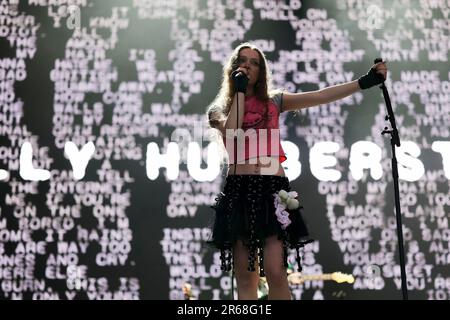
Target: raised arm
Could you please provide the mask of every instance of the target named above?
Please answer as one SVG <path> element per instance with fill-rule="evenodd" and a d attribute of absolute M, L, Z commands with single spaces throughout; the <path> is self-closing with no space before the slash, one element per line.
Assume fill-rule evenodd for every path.
<path fill-rule="evenodd" d="M 373 71 L 369 71 L 369 73 L 359 79 L 345 83 L 332 86 L 319 90 L 301 93 L 283 93 L 283 111 L 291 111 L 328 103 L 344 98 L 362 89 L 364 89 L 376 84 L 375 82 L 381 82 L 376 77 L 380 75 L 385 79 L 387 75 L 387 68 L 385 62 L 380 62 L 372 66 Z M 369 82 L 368 86 L 365 82 Z"/>

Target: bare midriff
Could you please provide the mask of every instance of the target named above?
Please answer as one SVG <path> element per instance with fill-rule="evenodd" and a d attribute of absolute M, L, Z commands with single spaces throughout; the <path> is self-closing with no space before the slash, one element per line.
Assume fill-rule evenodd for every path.
<path fill-rule="evenodd" d="M 260 157 L 257 159 L 246 160 L 246 163 L 230 164 L 229 163 L 227 175 L 268 175 L 285 176 L 284 170 L 279 160 L 278 156 L 271 157 L 267 156 L 265 157 Z"/>

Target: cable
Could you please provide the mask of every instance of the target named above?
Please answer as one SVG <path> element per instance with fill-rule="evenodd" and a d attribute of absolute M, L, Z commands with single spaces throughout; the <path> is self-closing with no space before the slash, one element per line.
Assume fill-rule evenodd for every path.
<path fill-rule="evenodd" d="M 231 300 L 234 300 L 234 261 L 233 262 L 232 260 L 231 273 Z M 234 167 L 234 175 L 236 175 L 237 159 L 237 144 L 238 140 L 235 135 L 235 139 L 236 138 L 234 145 L 234 156 L 235 160 Z M 238 93 L 236 93 L 236 97 L 237 115 L 236 130 L 238 130 L 239 109 L 239 102 Z M 232 253 L 233 261 L 234 259 L 234 253 L 233 255 Z M 238 131 L 235 132 L 238 133 Z M 233 249 L 234 248 L 230 249 L 233 250 Z"/>
<path fill-rule="evenodd" d="M 234 152 L 234 156 L 235 160 L 234 165 L 234 175 L 236 175 L 237 159 L 237 146 L 238 140 L 236 135 L 235 134 Z M 236 129 L 236 134 L 240 133 L 237 131 L 238 129 L 239 108 L 239 102 L 238 93 L 236 93 L 236 100 L 237 112 Z"/>
<path fill-rule="evenodd" d="M 231 300 L 234 300 L 234 267 L 232 264 L 231 275 Z"/>

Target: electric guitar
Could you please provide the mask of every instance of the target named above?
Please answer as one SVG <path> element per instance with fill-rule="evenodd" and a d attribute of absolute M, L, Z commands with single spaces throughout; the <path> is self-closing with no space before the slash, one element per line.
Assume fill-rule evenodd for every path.
<path fill-rule="evenodd" d="M 332 280 L 338 283 L 344 283 L 342 282 L 353 283 L 354 279 L 353 275 L 349 274 L 345 274 L 340 272 L 335 272 L 327 274 L 309 275 L 302 275 L 302 274 L 298 272 L 296 273 L 292 273 L 288 275 L 288 280 L 290 284 L 301 284 L 305 281 L 329 280 Z"/>

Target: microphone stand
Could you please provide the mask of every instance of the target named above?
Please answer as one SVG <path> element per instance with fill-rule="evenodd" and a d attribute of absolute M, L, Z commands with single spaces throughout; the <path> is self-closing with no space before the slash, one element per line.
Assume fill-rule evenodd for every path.
<path fill-rule="evenodd" d="M 403 300 L 408 300 L 408 295 L 406 278 L 404 246 L 400 203 L 397 160 L 396 157 L 395 146 L 400 147 L 400 140 L 390 99 L 387 89 L 383 81 L 379 87 L 382 91 L 386 105 L 388 114 L 384 119 L 389 121 L 392 129 L 390 130 L 386 126 L 381 134 L 384 135 L 389 133 L 391 137 L 392 161 L 392 171 L 394 186 L 395 197 L 396 219 L 399 252 L 401 275 L 401 284 Z M 378 58 L 373 62 L 377 63 L 383 61 Z"/>

